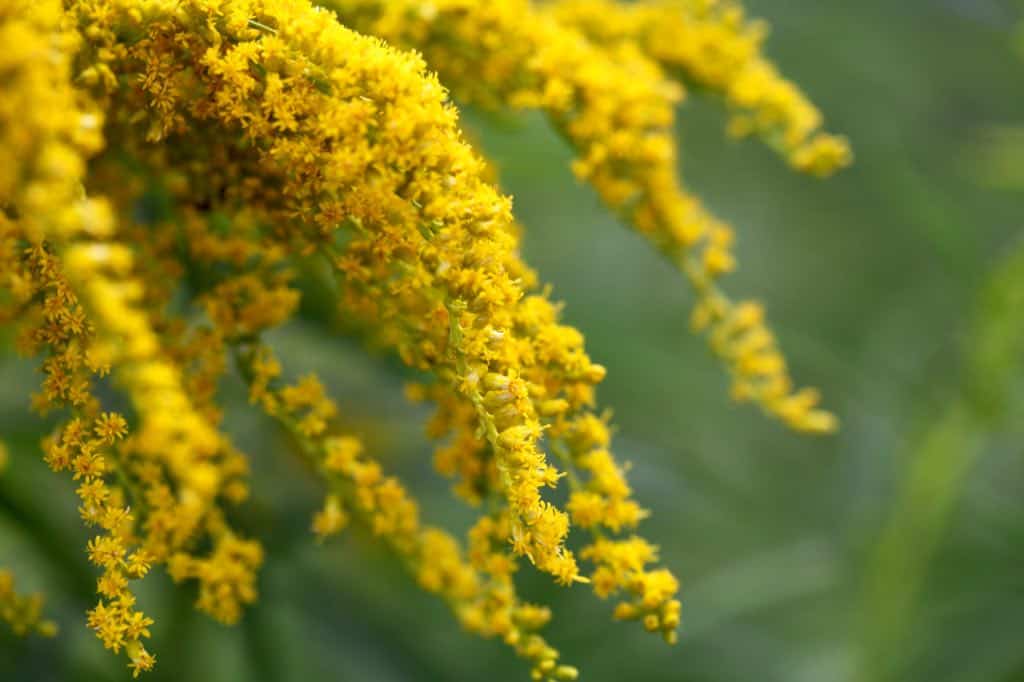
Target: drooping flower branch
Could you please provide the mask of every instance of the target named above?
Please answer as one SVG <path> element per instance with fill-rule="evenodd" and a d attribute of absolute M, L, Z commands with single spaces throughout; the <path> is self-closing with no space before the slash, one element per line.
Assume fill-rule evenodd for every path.
<path fill-rule="evenodd" d="M 424 5 L 416 0 L 322 0 L 321 4 L 336 11 L 343 20 L 391 42 L 421 51 L 455 95 L 488 108 L 541 109 L 577 151 L 572 171 L 593 186 L 608 207 L 639 231 L 685 275 L 697 297 L 692 319 L 695 331 L 706 333 L 710 346 L 732 377 L 732 396 L 739 401 L 753 401 L 797 431 L 823 433 L 836 429 L 836 417 L 817 407 L 819 396 L 815 389 L 795 389 L 773 333 L 766 327 L 759 303 L 731 301 L 717 282 L 735 267 L 732 228 L 709 212 L 679 181 L 674 107 L 684 96 L 683 84 L 671 78 L 663 67 L 707 65 L 715 44 L 729 51 L 738 43 L 748 44 L 743 62 L 725 74 L 704 77 L 708 85 L 740 93 L 737 100 L 761 112 L 750 116 L 765 134 L 782 126 L 796 166 L 830 172 L 848 161 L 849 155 L 843 140 L 815 134 L 820 114 L 756 52 L 758 43 L 735 10 L 718 9 L 716 3 L 597 3 L 591 11 L 538 7 L 527 0 L 441 0 Z M 695 56 L 662 55 L 658 49 L 662 42 L 677 43 L 697 52 Z M 660 27 L 657 41 L 642 30 L 650 24 Z M 680 41 L 674 32 L 694 33 L 700 40 Z M 704 4 L 717 9 L 683 11 Z M 755 88 L 757 97 L 743 94 Z M 721 34 L 713 41 L 707 34 Z"/>

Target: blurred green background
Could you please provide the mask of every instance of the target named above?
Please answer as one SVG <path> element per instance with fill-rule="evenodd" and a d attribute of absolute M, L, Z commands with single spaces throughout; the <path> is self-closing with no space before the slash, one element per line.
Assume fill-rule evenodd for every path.
<path fill-rule="evenodd" d="M 638 236 L 618 226 L 567 170 L 570 152 L 539 118 L 497 121 L 471 111 L 464 115 L 498 165 L 526 232 L 525 255 L 567 304 L 566 318 L 586 333 L 591 354 L 610 369 L 599 398 L 616 412 L 618 453 L 630 462 L 638 499 L 654 513 L 642 528 L 683 582 L 684 623 L 680 645 L 670 648 L 634 625 L 617 623 L 586 588 L 560 589 L 527 568 L 520 573 L 522 593 L 555 608 L 547 636 L 589 681 L 1002 682 L 1024 679 L 1024 458 L 1021 446 L 1024 268 L 1021 191 L 994 180 L 982 150 L 994 129 L 1024 122 L 1024 65 L 1013 49 L 1014 3 L 982 0 L 748 0 L 749 10 L 774 25 L 767 51 L 825 112 L 831 129 L 851 137 L 856 166 L 826 182 L 795 176 L 758 143 L 725 141 L 719 105 L 693 97 L 682 109 L 684 175 L 708 204 L 738 227 L 740 268 L 728 290 L 764 300 L 799 381 L 819 386 L 844 423 L 837 437 L 810 439 L 794 435 L 726 397 L 725 379 L 687 324 L 691 296 L 679 277 Z M 463 634 L 440 602 L 414 588 L 395 562 L 357 530 L 317 547 L 307 529 L 321 490 L 286 453 L 282 435 L 247 407 L 238 380 L 227 381 L 228 427 L 254 459 L 253 500 L 239 513 L 240 525 L 268 546 L 259 602 L 239 627 L 223 628 L 195 612 L 162 571 L 143 582 L 142 606 L 154 618 L 153 647 L 159 666 L 147 681 L 498 681 L 527 679 L 525 668 L 504 645 Z M 13 450 L 13 465 L 0 479 L 0 563 L 13 566 L 22 587 L 44 590 L 62 633 L 57 641 L 0 636 L 0 681 L 124 680 L 124 660 L 108 654 L 83 624 L 94 580 L 70 482 L 45 470 L 36 445 L 42 422 L 28 414 L 26 392 L 38 382 L 33 363 L 15 357 L 7 347 L 0 361 L 0 432 Z M 426 411 L 403 402 L 400 385 L 410 377 L 387 357 L 368 357 L 357 343 L 338 340 L 314 319 L 304 319 L 273 335 L 293 372 L 316 370 L 330 386 L 351 424 L 421 496 L 427 520 L 464 528 L 470 519 L 430 468 L 430 445 L 421 433 Z"/>

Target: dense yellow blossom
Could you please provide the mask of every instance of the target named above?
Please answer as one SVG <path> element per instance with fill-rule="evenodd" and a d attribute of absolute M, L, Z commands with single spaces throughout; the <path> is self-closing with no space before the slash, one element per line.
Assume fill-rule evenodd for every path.
<path fill-rule="evenodd" d="M 601 43 L 593 42 L 572 24 L 562 24 L 555 12 L 535 7 L 529 0 L 437 0 L 426 5 L 416 0 L 325 0 L 321 3 L 337 11 L 344 20 L 395 43 L 422 51 L 429 63 L 456 95 L 489 107 L 542 110 L 576 150 L 573 171 L 593 186 L 608 206 L 638 230 L 686 276 L 697 295 L 693 327 L 708 334 L 713 352 L 723 361 L 733 380 L 732 395 L 738 400 L 755 402 L 796 430 L 817 433 L 833 431 L 837 422 L 831 414 L 817 408 L 818 394 L 813 390 L 796 391 L 773 335 L 762 323 L 741 339 L 729 333 L 734 312 L 755 304 L 735 303 L 718 287 L 718 279 L 735 268 L 732 228 L 711 214 L 680 182 L 675 137 L 675 106 L 683 97 L 683 88 L 665 73 L 660 63 L 647 55 L 645 43 L 614 34 Z M 828 144 L 803 139 L 811 133 L 801 124 L 798 156 Z M 662 15 L 657 21 L 669 30 L 678 23 Z M 633 11 L 609 3 L 609 14 Z M 815 151 L 814 164 L 824 164 Z"/>
<path fill-rule="evenodd" d="M 574 680 L 578 674 L 539 633 L 551 612 L 518 598 L 513 578 L 524 559 L 565 586 L 588 582 L 599 598 L 616 597 L 614 614 L 674 642 L 680 621 L 679 582 L 636 528 L 649 513 L 635 500 L 595 393 L 607 370 L 588 356 L 582 332 L 562 322 L 561 308 L 519 254 L 520 229 L 487 164 L 464 139 L 446 89 L 486 105 L 542 109 L 578 151 L 574 171 L 684 271 L 699 296 L 693 319 L 733 375 L 735 397 L 756 402 L 798 430 L 824 432 L 835 426 L 812 390 L 795 391 L 758 304 L 730 302 L 715 284 L 733 265 L 730 228 L 707 213 L 678 180 L 673 108 L 684 92 L 665 69 L 723 93 L 765 135 L 779 133 L 795 164 L 815 171 L 842 159 L 817 136 L 818 114 L 759 57 L 760 35 L 729 4 L 628 6 L 568 3 L 332 0 L 328 5 L 356 27 L 424 53 L 427 60 L 345 27 L 334 13 L 299 0 L 0 0 L 0 304 L 0 325 L 13 327 L 19 352 L 39 358 L 42 381 L 31 407 L 59 416 L 41 444 L 44 463 L 75 481 L 81 519 L 94 532 L 84 550 L 97 572 L 97 602 L 85 619 L 106 648 L 125 654 L 136 676 L 157 663 L 145 644 L 155 621 L 140 606 L 135 584 L 156 568 L 195 586 L 195 606 L 223 623 L 236 623 L 256 598 L 263 547 L 230 525 L 228 509 L 248 499 L 248 459 L 221 429 L 220 381 L 235 366 L 246 382 L 250 400 L 286 432 L 294 449 L 324 483 L 325 499 L 310 521 L 311 535 L 321 542 L 357 523 L 390 548 L 422 589 L 442 597 L 467 631 L 501 639 L 529 662 L 534 680 Z M 296 283 L 311 270 L 324 274 L 340 318 L 420 373 L 408 396 L 437 406 L 429 425 L 437 471 L 454 480 L 454 493 L 482 511 L 463 541 L 421 521 L 419 504 L 357 438 L 338 429 L 338 409 L 315 374 L 290 381 L 262 334 L 296 314 L 303 289 Z M 40 619 L 40 599 L 15 594 L 9 573 L 0 571 L 0 616 L 19 632 L 51 633 L 53 624 Z M 665 54 L 646 13 L 668 11 L 694 34 L 695 55 Z M 139 209 L 152 189 L 169 203 L 157 216 Z M 573 525 L 586 533 L 575 554 L 566 543 Z M 565 486 L 564 509 L 550 491 Z M 721 49 L 723 65 L 708 61 Z"/>
<path fill-rule="evenodd" d="M 87 620 L 106 646 L 116 652 L 125 647 L 137 670 L 152 667 L 151 657 L 140 644 L 151 621 L 135 608 L 135 598 L 128 588 L 128 580 L 142 575 L 129 569 L 141 549 L 132 554 L 134 517 L 125 502 L 125 491 L 108 483 L 117 467 L 111 447 L 124 435 L 120 416 L 100 413 L 97 399 L 91 394 L 91 375 L 107 372 L 107 364 L 93 351 L 94 328 L 63 272 L 62 260 L 39 241 L 44 237 L 94 225 L 93 206 L 80 202 L 78 182 L 85 172 L 82 155 L 98 148 L 98 118 L 83 112 L 71 87 L 71 51 L 75 43 L 75 34 L 63 30 L 60 4 L 7 2 L 0 7 L 0 30 L 13 46 L 3 72 L 5 76 L 4 153 L 14 150 L 14 158 L 5 158 L 5 175 L 0 188 L 0 204 L 18 216 L 0 215 L 0 232 L 7 244 L 5 269 L 21 329 L 18 345 L 26 352 L 46 351 L 43 388 L 34 401 L 38 409 L 69 406 L 75 415 L 44 444 L 46 462 L 56 471 L 70 469 L 79 485 L 80 515 L 89 526 L 99 526 L 102 532 L 88 542 L 89 560 L 104 571 L 96 586 L 101 598 Z"/>
<path fill-rule="evenodd" d="M 466 629 L 486 637 L 499 637 L 532 664 L 533 679 L 553 681 L 577 679 L 576 668 L 558 664 L 559 655 L 536 631 L 550 619 L 549 610 L 520 602 L 511 576 L 518 566 L 507 550 L 511 526 L 507 515 L 484 515 L 469 533 L 470 545 L 468 557 L 449 532 L 421 524 L 418 505 L 396 478 L 385 474 L 380 463 L 368 456 L 358 438 L 337 433 L 329 420 L 339 411 L 315 377 L 306 377 L 291 385 L 281 384 L 281 367 L 266 346 L 250 347 L 242 343 L 237 350 L 240 366 L 253 392 L 250 396 L 293 437 L 305 458 L 322 477 L 329 491 L 322 510 L 314 516 L 313 531 L 322 538 L 340 531 L 351 516 L 385 541 L 403 562 L 422 588 L 443 598 Z"/>
<path fill-rule="evenodd" d="M 846 139 L 821 132 L 822 114 L 794 84 L 784 78 L 762 54 L 762 44 L 767 34 L 767 24 L 747 19 L 742 5 L 732 0 L 655 0 L 628 4 L 611 0 L 555 0 L 551 9 L 562 24 L 578 28 L 595 41 L 603 44 L 624 42 L 636 45 L 684 83 L 722 96 L 733 113 L 727 128 L 735 136 L 758 134 L 800 171 L 825 176 L 851 162 L 851 153 Z"/>
<path fill-rule="evenodd" d="M 480 381 L 489 375 L 515 381 L 518 339 L 501 331 L 512 324 L 506 313 L 523 295 L 516 273 L 508 201 L 481 180 L 481 164 L 458 138 L 454 111 L 445 104 L 443 92 L 414 57 L 392 52 L 339 26 L 329 15 L 298 3 L 239 4 L 240 16 L 255 17 L 233 25 L 228 16 L 222 30 L 236 41 L 210 40 L 179 22 L 216 20 L 212 8 L 196 3 L 193 17 L 155 18 L 146 37 L 126 51 L 123 64 L 112 62 L 105 67 L 139 72 L 143 85 L 137 90 L 110 93 L 113 111 L 141 96 L 159 103 L 123 134 L 140 134 L 139 143 L 190 134 L 184 123 L 189 117 L 246 139 L 272 141 L 245 154 L 235 150 L 240 169 L 253 183 L 239 183 L 248 203 L 267 207 L 267 213 L 300 253 L 321 249 L 345 275 L 349 295 L 371 297 L 378 317 L 403 324 L 402 353 L 409 363 L 432 372 L 478 405 L 479 423 L 495 448 L 505 493 L 517 520 L 519 551 L 566 583 L 577 576 L 576 560 L 564 546 L 569 517 L 543 500 L 539 490 L 558 481 L 537 444 L 542 428 L 528 399 L 498 421 L 483 408 Z M 111 41 L 115 27 L 138 23 L 132 12 L 102 14 Z M 104 35 L 94 3 L 82 2 L 78 8 L 93 34 Z M 236 68 L 239 59 L 267 65 L 261 83 Z M 353 239 L 339 255 L 332 244 L 337 227 L 348 227 Z M 373 183 L 357 182 L 374 168 Z M 172 73 L 154 73 L 170 63 Z M 174 94 L 188 91 L 192 96 L 186 100 Z M 96 50 L 101 58 L 117 51 Z M 444 320 L 441 327 L 428 316 Z"/>

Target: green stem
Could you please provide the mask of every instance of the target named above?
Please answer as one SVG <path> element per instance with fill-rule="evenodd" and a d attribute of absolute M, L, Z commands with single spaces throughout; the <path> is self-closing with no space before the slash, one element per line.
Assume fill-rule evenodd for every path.
<path fill-rule="evenodd" d="M 858 679 L 862 682 L 881 682 L 905 679 L 906 653 L 912 649 L 913 624 L 930 565 L 964 487 L 967 477 L 981 454 L 986 438 L 966 406 L 959 401 L 952 404 L 942 417 L 927 427 L 919 439 L 914 440 L 909 451 L 906 475 L 895 505 L 869 560 L 863 595 L 862 658 Z"/>

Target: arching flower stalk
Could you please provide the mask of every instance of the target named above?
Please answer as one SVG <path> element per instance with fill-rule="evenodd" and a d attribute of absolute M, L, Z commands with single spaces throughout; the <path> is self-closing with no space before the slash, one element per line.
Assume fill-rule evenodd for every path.
<path fill-rule="evenodd" d="M 79 484 L 80 514 L 87 525 L 101 530 L 88 544 L 89 560 L 103 571 L 96 588 L 101 598 L 87 620 L 108 649 L 126 652 L 136 673 L 151 668 L 155 660 L 142 644 L 152 620 L 136 609 L 130 581 L 142 578 L 153 565 L 193 550 L 200 536 L 222 537 L 226 530 L 214 502 L 222 481 L 237 465 L 237 459 L 218 457 L 220 439 L 190 407 L 171 366 L 160 358 L 159 343 L 142 312 L 133 307 L 142 285 L 130 277 L 133 256 L 130 248 L 112 241 L 116 230 L 106 203 L 83 198 L 84 158 L 100 148 L 99 119 L 88 99 L 71 88 L 74 33 L 68 31 L 59 4 L 15 2 L 0 9 L 3 33 L 14 41 L 16 58 L 4 71 L 6 79 L 25 89 L 24 109 L 3 112 L 12 119 L 13 147 L 20 150 L 0 197 L 4 212 L 0 219 L 8 262 L 7 274 L 20 328 L 19 346 L 28 353 L 45 352 L 43 388 L 34 401 L 38 410 L 63 409 L 71 414 L 44 443 L 46 463 L 55 471 L 70 470 Z M 128 421 L 120 414 L 104 411 L 93 384 L 114 366 L 117 379 L 132 397 L 140 426 L 128 439 Z M 226 602 L 220 592 L 204 606 L 215 612 Z"/>
<path fill-rule="evenodd" d="M 774 336 L 764 324 L 758 303 L 735 303 L 718 287 L 718 279 L 735 268 L 732 228 L 709 212 L 681 184 L 677 171 L 674 106 L 683 98 L 683 91 L 646 52 L 648 45 L 614 33 L 607 42 L 594 42 L 570 24 L 563 24 L 555 11 L 536 7 L 528 0 L 443 0 L 424 5 L 416 0 L 322 0 L 322 4 L 336 11 L 343 20 L 394 43 L 420 51 L 456 96 L 489 108 L 540 109 L 577 152 L 572 171 L 593 186 L 608 207 L 639 231 L 685 275 L 698 297 L 693 316 L 693 329 L 707 334 L 712 349 L 732 376 L 732 395 L 737 400 L 755 402 L 798 432 L 825 433 L 836 429 L 835 416 L 816 407 L 820 397 L 814 389 L 796 390 Z M 800 148 L 800 156 L 812 155 L 816 165 L 835 167 L 845 161 L 845 156 L 818 153 L 833 144 L 816 140 Z M 680 26 L 687 14 L 672 15 L 670 26 Z M 632 10 L 611 6 L 612 17 Z M 811 133 L 801 123 L 802 139 Z"/>
<path fill-rule="evenodd" d="M 766 22 L 748 19 L 742 6 L 734 0 L 652 0 L 628 4 L 611 0 L 553 0 L 551 10 L 561 24 L 579 29 L 593 41 L 601 45 L 632 44 L 656 61 L 673 77 L 689 87 L 720 96 L 729 108 L 728 131 L 737 138 L 755 134 L 787 160 L 795 170 L 825 177 L 848 165 L 852 157 L 848 142 L 843 138 L 822 131 L 823 115 L 793 83 L 784 78 L 761 51 L 768 31 Z"/>
<path fill-rule="evenodd" d="M 271 349 L 260 340 L 262 332 L 285 321 L 297 308 L 297 292 L 289 286 L 291 275 L 285 259 L 270 249 L 260 258 L 234 262 L 232 274 L 209 283 L 211 288 L 199 298 L 212 325 L 202 337 L 219 339 L 232 354 L 249 390 L 249 399 L 283 428 L 308 466 L 322 479 L 328 491 L 322 509 L 313 517 L 312 530 L 321 541 L 341 531 L 351 522 L 362 524 L 396 553 L 422 588 L 444 599 L 465 629 L 486 638 L 498 637 L 531 663 L 533 678 L 552 682 L 577 679 L 577 669 L 558 663 L 559 653 L 536 632 L 550 619 L 550 609 L 525 603 L 517 597 L 512 575 L 519 569 L 510 547 L 511 524 L 508 512 L 497 509 L 483 515 L 469 532 L 467 553 L 447 531 L 420 523 L 419 505 L 396 478 L 384 474 L 382 465 L 367 454 L 362 443 L 354 436 L 339 434 L 334 424 L 338 409 L 314 374 L 286 385 L 281 365 Z M 222 250 L 194 254 L 196 264 L 216 272 L 232 260 Z M 231 216 L 242 233 L 248 216 Z M 201 219 L 191 210 L 190 224 Z"/>
<path fill-rule="evenodd" d="M 470 551 L 468 557 L 449 532 L 421 523 L 418 505 L 395 477 L 384 475 L 381 464 L 368 455 L 359 439 L 337 433 L 330 423 L 338 411 L 315 376 L 308 376 L 293 384 L 282 384 L 280 364 L 265 345 L 242 345 L 237 352 L 242 372 L 250 388 L 250 398 L 287 431 L 310 467 L 323 479 L 328 491 L 322 509 L 314 516 L 312 529 L 322 539 L 341 531 L 352 519 L 365 526 L 391 548 L 423 589 L 444 599 L 465 629 L 484 637 L 499 637 L 531 664 L 533 679 L 552 682 L 577 679 L 576 668 L 558 663 L 559 654 L 537 632 L 550 618 L 549 609 L 520 602 L 512 578 L 518 564 L 507 552 L 511 526 L 508 514 L 484 514 L 470 532 Z"/>

